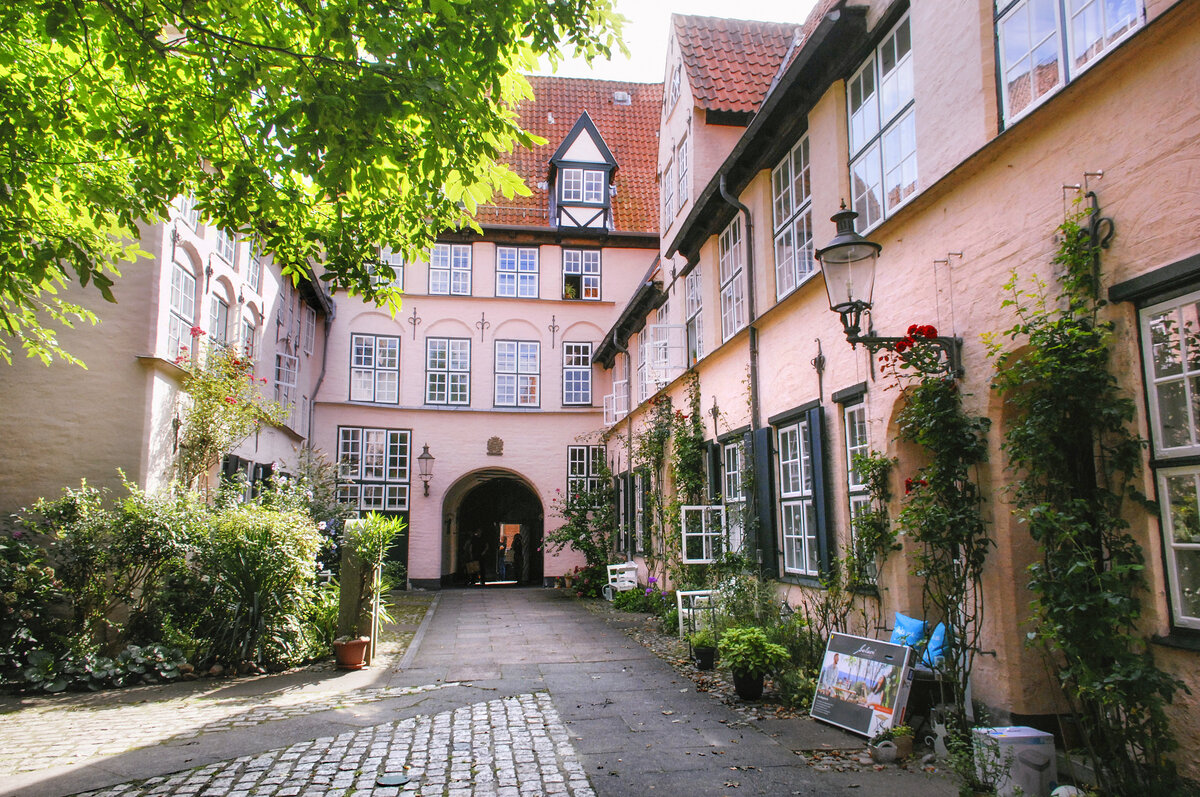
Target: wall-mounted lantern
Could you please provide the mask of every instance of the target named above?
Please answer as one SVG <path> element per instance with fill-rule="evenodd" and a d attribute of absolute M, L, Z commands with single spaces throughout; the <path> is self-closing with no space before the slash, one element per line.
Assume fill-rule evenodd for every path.
<path fill-rule="evenodd" d="M 423 483 L 424 491 L 424 496 L 429 496 L 429 483 L 432 478 L 433 472 L 433 465 L 436 458 L 430 453 L 428 444 L 424 444 L 422 453 L 417 457 L 419 477 Z"/>
<path fill-rule="evenodd" d="M 831 218 L 837 226 L 835 238 L 814 253 L 822 265 L 830 309 L 839 314 L 848 342 L 853 346 L 864 345 L 872 355 L 883 349 L 891 350 L 900 359 L 920 372 L 929 375 L 944 374 L 955 377 L 961 376 L 961 339 L 937 336 L 933 327 L 913 326 L 906 337 L 878 337 L 868 326 L 868 334 L 862 334 L 863 316 L 870 317 L 877 262 L 882 246 L 857 233 L 853 225 L 859 213 L 843 208 Z"/>

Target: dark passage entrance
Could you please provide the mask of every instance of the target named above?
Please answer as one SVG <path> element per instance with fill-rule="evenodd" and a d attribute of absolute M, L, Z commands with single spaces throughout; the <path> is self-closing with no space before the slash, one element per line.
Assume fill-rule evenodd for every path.
<path fill-rule="evenodd" d="M 530 488 L 517 479 L 495 478 L 473 488 L 464 496 L 458 511 L 458 567 L 454 579 L 460 584 L 502 582 L 541 585 L 543 577 L 543 515 L 540 501 Z"/>

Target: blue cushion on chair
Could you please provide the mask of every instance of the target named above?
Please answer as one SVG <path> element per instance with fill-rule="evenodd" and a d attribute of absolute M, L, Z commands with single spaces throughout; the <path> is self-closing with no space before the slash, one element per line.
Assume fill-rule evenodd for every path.
<path fill-rule="evenodd" d="M 896 612 L 895 621 L 890 643 L 917 647 L 925 638 L 926 626 L 924 621 Z"/>
<path fill-rule="evenodd" d="M 947 631 L 944 623 L 939 622 L 932 632 L 925 650 L 922 657 L 922 663 L 931 668 L 936 667 L 945 656 L 946 640 L 946 635 Z"/>

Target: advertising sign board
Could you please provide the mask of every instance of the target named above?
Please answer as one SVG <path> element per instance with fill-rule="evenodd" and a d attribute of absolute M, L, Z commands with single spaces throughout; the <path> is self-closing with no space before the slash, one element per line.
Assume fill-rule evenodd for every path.
<path fill-rule="evenodd" d="M 811 711 L 812 717 L 870 738 L 881 731 L 902 723 L 912 677 L 913 650 L 907 646 L 893 644 L 869 638 L 833 633 L 828 642 Z"/>

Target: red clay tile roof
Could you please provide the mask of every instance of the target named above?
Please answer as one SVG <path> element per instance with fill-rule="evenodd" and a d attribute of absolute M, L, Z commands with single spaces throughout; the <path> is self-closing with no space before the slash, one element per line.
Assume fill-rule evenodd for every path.
<path fill-rule="evenodd" d="M 493 205 L 480 208 L 477 218 L 480 224 L 549 226 L 549 201 L 547 185 L 550 158 L 584 111 L 588 112 L 618 164 L 613 183 L 616 191 L 613 203 L 615 231 L 657 233 L 658 213 L 658 192 L 656 178 L 658 126 L 662 100 L 662 85 L 561 77 L 529 76 L 536 100 L 523 102 L 517 109 L 523 129 L 548 140 L 540 147 L 516 149 L 507 159 L 532 192 L 531 196 L 500 200 Z M 625 92 L 632 98 L 629 105 L 614 103 L 614 92 Z"/>
<path fill-rule="evenodd" d="M 788 52 L 800 23 L 775 23 L 672 14 L 672 23 L 695 102 L 707 110 L 745 112 L 757 111 Z"/>

